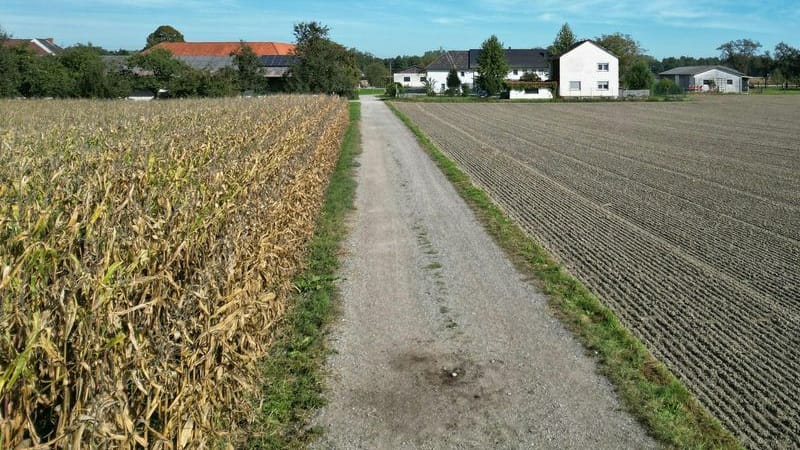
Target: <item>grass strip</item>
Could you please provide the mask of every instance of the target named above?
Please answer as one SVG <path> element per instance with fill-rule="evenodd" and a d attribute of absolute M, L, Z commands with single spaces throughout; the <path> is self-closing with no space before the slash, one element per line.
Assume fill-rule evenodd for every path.
<path fill-rule="evenodd" d="M 472 183 L 469 177 L 430 140 L 421 129 L 391 103 L 386 104 L 415 135 L 422 146 L 474 211 L 489 233 L 506 252 L 523 273 L 534 275 L 539 285 L 548 296 L 551 309 L 597 359 L 602 372 L 615 386 L 623 402 L 631 413 L 643 423 L 649 433 L 668 447 L 700 449 L 741 449 L 741 444 L 700 403 L 666 366 L 654 358 L 641 341 L 622 325 L 617 316 L 561 265 L 540 245 L 527 234 L 493 202 L 487 193 Z"/>
<path fill-rule="evenodd" d="M 317 431 L 306 429 L 312 412 L 323 405 L 323 367 L 328 351 L 325 342 L 325 329 L 335 315 L 336 275 L 339 265 L 337 254 L 347 232 L 345 221 L 346 215 L 353 208 L 356 186 L 353 169 L 359 164 L 354 160 L 361 150 L 359 126 L 360 102 L 350 102 L 350 124 L 344 139 L 339 160 L 332 174 L 314 236 L 309 245 L 306 268 L 294 281 L 299 291 L 277 333 L 277 337 L 270 353 L 263 363 L 264 384 L 262 390 L 260 413 L 247 444 L 248 448 L 269 449 L 303 448 Z"/>
<path fill-rule="evenodd" d="M 357 91 L 359 95 L 383 95 L 385 92 L 385 88 L 361 88 Z"/>

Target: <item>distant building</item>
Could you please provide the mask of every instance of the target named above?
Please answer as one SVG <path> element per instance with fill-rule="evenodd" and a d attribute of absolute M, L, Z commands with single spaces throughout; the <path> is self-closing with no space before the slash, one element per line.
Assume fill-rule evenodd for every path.
<path fill-rule="evenodd" d="M 407 88 L 420 88 L 424 87 L 427 78 L 425 69 L 418 66 L 412 66 L 401 71 L 395 72 L 393 75 L 393 82 L 398 83 Z"/>
<path fill-rule="evenodd" d="M 234 63 L 231 53 L 239 52 L 242 42 L 163 42 L 151 47 L 152 49 L 161 48 L 170 51 L 175 59 L 179 60 L 196 69 L 214 72 L 225 67 L 232 67 Z M 245 42 L 259 58 L 264 76 L 269 79 L 281 79 L 297 59 L 294 55 L 295 45 L 286 43 L 274 42 Z"/>
<path fill-rule="evenodd" d="M 8 39 L 2 42 L 3 45 L 7 47 L 24 47 L 30 50 L 34 53 L 40 56 L 49 56 L 56 55 L 63 52 L 63 48 L 55 44 L 53 38 L 35 38 L 33 39 Z"/>
<path fill-rule="evenodd" d="M 728 67 L 717 65 L 710 66 L 687 66 L 674 68 L 658 74 L 658 79 L 669 79 L 684 90 L 699 92 L 713 92 L 734 93 L 747 92 L 749 77 L 742 73 Z"/>
<path fill-rule="evenodd" d="M 553 60 L 553 79 L 558 82 L 559 96 L 566 97 L 584 98 L 595 97 L 619 97 L 619 66 L 618 57 L 589 39 L 577 43 L 569 50 Z"/>
<path fill-rule="evenodd" d="M 427 76 L 437 92 L 442 91 L 446 88 L 447 77 L 451 69 L 455 69 L 462 84 L 466 84 L 473 88 L 475 84 L 479 71 L 478 59 L 482 51 L 481 48 L 463 51 L 447 51 L 426 67 Z M 541 48 L 531 49 L 506 49 L 505 54 L 509 67 L 507 80 L 518 80 L 527 73 L 535 73 L 541 80 L 548 80 L 550 72 L 547 50 Z"/>

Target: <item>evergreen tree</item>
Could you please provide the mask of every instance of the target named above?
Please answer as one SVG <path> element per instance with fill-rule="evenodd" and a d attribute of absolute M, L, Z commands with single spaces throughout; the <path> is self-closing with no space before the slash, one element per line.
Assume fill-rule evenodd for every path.
<path fill-rule="evenodd" d="M 551 46 L 548 47 L 548 52 L 553 56 L 558 56 L 568 51 L 577 41 L 577 40 L 568 23 L 564 23 L 557 34 Z"/>
<path fill-rule="evenodd" d="M 503 88 L 504 81 L 507 76 L 509 69 L 503 45 L 495 35 L 484 41 L 481 47 L 481 52 L 478 58 L 478 71 L 479 75 L 477 81 L 477 86 L 491 96 L 500 93 Z"/>
<path fill-rule="evenodd" d="M 451 69 L 448 74 L 446 81 L 447 89 L 447 94 L 452 96 L 459 92 L 461 85 L 460 79 L 456 70 L 457 69 Z"/>

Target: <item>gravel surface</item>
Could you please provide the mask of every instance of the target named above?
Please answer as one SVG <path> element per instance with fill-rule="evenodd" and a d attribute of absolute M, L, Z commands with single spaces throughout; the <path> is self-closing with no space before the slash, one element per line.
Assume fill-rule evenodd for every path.
<path fill-rule="evenodd" d="M 622 407 L 610 383 L 598 373 L 595 362 L 551 313 L 542 294 L 515 269 L 402 123 L 380 102 L 362 96 L 363 152 L 358 173 L 359 184 L 351 234 L 345 245 L 341 275 L 342 313 L 330 340 L 336 353 L 329 360 L 329 404 L 319 412 L 314 424 L 326 429 L 317 448 L 643 448 L 658 446 Z"/>

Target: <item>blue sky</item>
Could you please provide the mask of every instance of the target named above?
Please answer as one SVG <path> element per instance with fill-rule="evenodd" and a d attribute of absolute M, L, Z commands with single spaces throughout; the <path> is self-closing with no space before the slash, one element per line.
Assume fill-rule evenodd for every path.
<path fill-rule="evenodd" d="M 146 36 L 160 24 L 170 24 L 182 32 L 188 41 L 293 41 L 292 26 L 296 22 L 316 20 L 330 27 L 332 38 L 342 44 L 385 57 L 401 54 L 419 54 L 428 49 L 464 49 L 478 47 L 490 34 L 496 34 L 506 46 L 519 48 L 549 45 L 563 22 L 568 22 L 579 39 L 617 32 L 630 33 L 652 56 L 717 56 L 719 44 L 733 39 L 752 38 L 771 51 L 777 42 L 784 41 L 796 47 L 800 46 L 800 34 L 797 30 L 800 16 L 797 0 L 730 1 L 722 0 L 574 0 L 567 2 L 556 0 L 531 1 L 515 0 L 370 0 L 325 1 L 309 0 L 223 0 L 213 1 L 191 0 L 0 0 L 0 26 L 16 37 L 52 37 L 62 46 L 88 42 L 108 48 L 138 49 L 144 45 Z"/>

